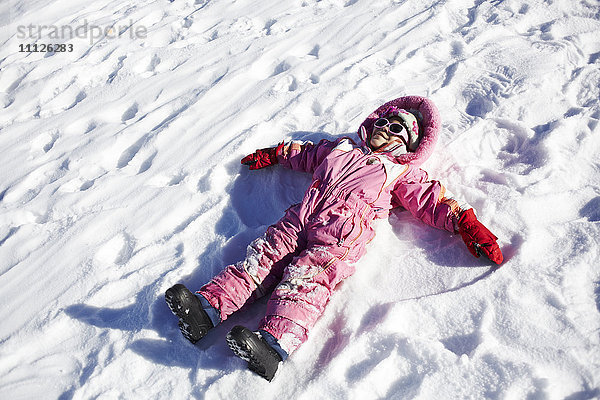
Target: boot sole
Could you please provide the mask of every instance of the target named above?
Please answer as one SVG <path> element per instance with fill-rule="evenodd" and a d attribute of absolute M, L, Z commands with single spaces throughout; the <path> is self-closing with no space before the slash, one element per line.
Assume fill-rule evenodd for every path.
<path fill-rule="evenodd" d="M 268 381 L 272 380 L 278 367 L 279 361 L 274 364 L 274 369 L 272 363 L 267 358 L 275 356 L 276 360 L 281 358 L 273 351 L 273 355 L 270 350 L 261 349 L 262 345 L 257 341 L 261 341 L 253 332 L 246 328 L 241 326 L 236 326 L 226 335 L 226 341 L 231 350 L 240 358 L 248 363 L 248 368 Z M 271 355 L 265 355 L 266 350 Z"/>
<path fill-rule="evenodd" d="M 200 308 L 200 313 L 190 312 L 193 307 L 202 307 L 194 302 L 200 302 L 183 284 L 176 284 L 165 292 L 165 300 L 172 313 L 179 319 L 178 325 L 180 330 L 185 338 L 191 342 L 195 343 L 205 336 L 210 328 L 205 324 L 208 319 L 208 315 L 204 316 L 205 312 Z"/>

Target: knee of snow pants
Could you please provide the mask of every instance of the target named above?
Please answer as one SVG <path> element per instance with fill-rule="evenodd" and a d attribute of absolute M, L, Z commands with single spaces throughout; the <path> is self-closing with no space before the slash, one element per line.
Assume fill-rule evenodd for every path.
<path fill-rule="evenodd" d="M 262 237 L 255 240 L 248 246 L 247 253 L 244 261 L 228 266 L 197 292 L 209 301 L 211 306 L 218 310 L 222 321 L 245 304 L 261 297 L 273 288 L 280 281 L 283 274 L 284 267 L 289 264 L 304 243 L 304 239 L 299 234 L 302 228 L 302 224 L 298 215 L 300 205 L 296 205 L 289 208 L 283 218 L 268 228 L 266 233 Z"/>
<path fill-rule="evenodd" d="M 278 341 L 281 346 L 289 355 L 307 339 L 308 333 L 322 314 L 336 285 L 355 271 L 354 266 L 345 263 L 338 259 L 334 259 L 327 268 L 319 272 L 318 268 L 312 270 L 317 273 L 311 277 L 310 272 L 302 268 L 294 262 L 286 270 L 282 281 L 274 290 L 268 302 L 266 315 L 260 323 L 259 328 L 272 334 Z M 308 272 L 309 275 L 302 276 L 294 273 L 299 271 Z M 301 262 L 302 258 L 296 260 Z"/>

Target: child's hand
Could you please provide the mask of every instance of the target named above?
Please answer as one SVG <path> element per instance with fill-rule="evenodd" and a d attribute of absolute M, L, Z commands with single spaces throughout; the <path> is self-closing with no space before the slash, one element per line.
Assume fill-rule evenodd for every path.
<path fill-rule="evenodd" d="M 490 232 L 475 216 L 473 209 L 469 209 L 463 212 L 459 220 L 459 232 L 463 240 L 466 244 L 469 250 L 475 257 L 479 257 L 482 252 L 492 261 L 497 264 L 501 264 L 503 260 L 503 255 L 496 241 L 497 237 Z"/>
<path fill-rule="evenodd" d="M 268 166 L 278 164 L 277 155 L 283 147 L 284 143 L 281 143 L 278 147 L 274 148 L 268 148 L 256 150 L 255 152 L 245 157 L 241 160 L 241 164 L 248 165 L 250 170 L 254 170 L 264 168 Z"/>

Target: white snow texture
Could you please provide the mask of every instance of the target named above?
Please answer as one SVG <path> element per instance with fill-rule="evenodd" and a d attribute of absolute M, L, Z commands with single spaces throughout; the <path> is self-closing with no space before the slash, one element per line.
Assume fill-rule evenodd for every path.
<path fill-rule="evenodd" d="M 600 40 L 600 3 L 595 0 L 97 0 L 2 0 L 0 11 L 0 399 L 585 399 L 600 398 Z M 472 257 L 459 236 L 430 228 L 402 211 L 376 223 L 377 235 L 353 275 L 340 286 L 305 344 L 282 365 L 271 384 L 252 372 L 226 346 L 225 335 L 236 323 L 255 329 L 266 307 L 263 300 L 236 314 L 194 346 L 184 339 L 164 301 L 164 291 L 179 281 L 196 290 L 226 265 L 243 259 L 247 245 L 302 197 L 310 176 L 276 167 L 250 172 L 238 162 L 246 153 L 287 140 L 313 140 L 354 134 L 362 120 L 381 103 L 405 95 L 429 96 L 439 108 L 444 124 L 435 153 L 422 168 L 476 208 L 481 221 L 497 235 L 506 261 L 495 273 L 487 261 Z M 41 44 L 63 45 L 64 51 L 41 52 Z"/>

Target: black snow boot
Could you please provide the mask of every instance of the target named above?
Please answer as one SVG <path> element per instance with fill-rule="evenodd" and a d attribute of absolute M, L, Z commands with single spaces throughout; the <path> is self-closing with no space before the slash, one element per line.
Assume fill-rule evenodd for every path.
<path fill-rule="evenodd" d="M 227 335 L 226 340 L 228 345 L 235 354 L 242 359 L 248 362 L 248 368 L 269 381 L 273 379 L 279 364 L 282 360 L 278 353 L 261 337 L 256 333 L 242 326 L 235 326 Z"/>
<path fill-rule="evenodd" d="M 177 284 L 167 290 L 165 294 L 165 299 L 167 304 L 174 315 L 178 317 L 179 321 L 179 327 L 183 335 L 191 342 L 195 343 L 207 334 L 208 331 L 214 327 L 208 315 L 203 309 L 199 298 L 195 295 L 182 284 Z"/>

